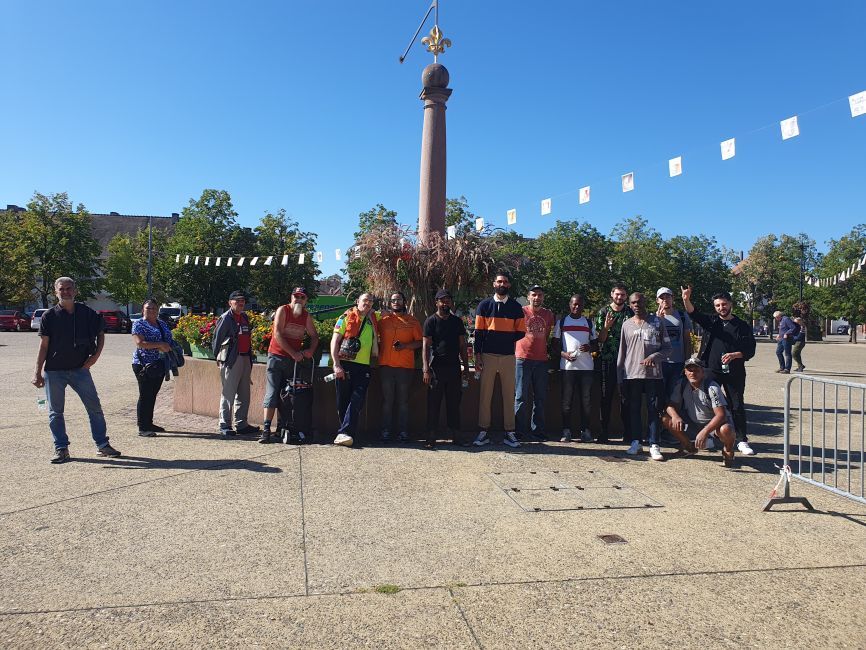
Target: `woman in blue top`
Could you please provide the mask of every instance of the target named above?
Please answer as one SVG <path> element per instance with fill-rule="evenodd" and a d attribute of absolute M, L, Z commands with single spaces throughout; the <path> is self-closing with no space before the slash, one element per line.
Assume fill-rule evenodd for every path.
<path fill-rule="evenodd" d="M 172 335 L 167 325 L 158 319 L 158 305 L 155 300 L 149 299 L 143 305 L 143 318 L 135 321 L 132 327 L 131 334 L 136 346 L 132 359 L 132 368 L 138 381 L 139 395 L 137 406 L 137 420 L 139 436 L 152 437 L 166 429 L 153 424 L 153 414 L 156 398 L 165 376 L 164 353 L 171 352 Z"/>

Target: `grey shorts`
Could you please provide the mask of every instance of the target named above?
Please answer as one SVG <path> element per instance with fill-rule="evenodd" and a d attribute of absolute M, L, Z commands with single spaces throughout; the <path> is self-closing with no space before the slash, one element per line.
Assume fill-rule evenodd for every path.
<path fill-rule="evenodd" d="M 269 354 L 267 363 L 266 376 L 267 384 L 263 404 L 263 408 L 275 408 L 279 407 L 280 401 L 280 392 L 285 383 L 293 377 L 295 362 L 292 358 Z M 300 367 L 297 372 L 302 372 Z"/>

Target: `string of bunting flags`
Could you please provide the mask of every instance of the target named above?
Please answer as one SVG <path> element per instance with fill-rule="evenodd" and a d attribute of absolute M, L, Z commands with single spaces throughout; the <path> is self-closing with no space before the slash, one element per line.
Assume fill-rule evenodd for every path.
<path fill-rule="evenodd" d="M 241 267 L 288 266 L 290 260 L 294 258 L 294 254 L 263 255 L 257 256 L 209 256 L 176 254 L 176 263 L 209 266 Z M 316 251 L 311 257 L 315 259 L 317 263 L 322 263 L 324 259 L 324 252 Z M 307 260 L 307 254 L 299 253 L 297 257 L 297 265 L 303 265 Z M 337 262 L 342 259 L 341 249 L 335 249 L 335 255 Z M 347 255 L 351 254 L 352 248 L 346 250 Z"/>
<path fill-rule="evenodd" d="M 866 263 L 866 254 L 861 258 L 849 267 L 841 272 L 829 277 L 821 278 L 817 278 L 807 274 L 804 276 L 804 280 L 808 285 L 823 287 L 832 286 L 846 281 L 856 273 L 862 270 Z"/>

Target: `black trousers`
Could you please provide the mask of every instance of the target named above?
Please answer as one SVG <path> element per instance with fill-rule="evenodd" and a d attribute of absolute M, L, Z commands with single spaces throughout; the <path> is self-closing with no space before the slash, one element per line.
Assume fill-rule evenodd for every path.
<path fill-rule="evenodd" d="M 132 364 L 132 368 L 138 382 L 139 396 L 137 404 L 137 423 L 139 431 L 147 431 L 153 424 L 153 413 L 157 396 L 165 378 L 150 379 L 143 377 L 140 373 L 144 366 L 138 364 Z"/>
<path fill-rule="evenodd" d="M 746 380 L 746 376 L 745 372 L 738 372 L 724 373 L 712 371 L 712 378 L 723 387 L 727 399 L 736 430 L 736 442 L 748 441 L 747 426 L 744 398 Z"/>
<path fill-rule="evenodd" d="M 427 412 L 427 427 L 429 436 L 433 436 L 437 429 L 443 396 L 446 403 L 446 415 L 447 427 L 455 434 L 460 431 L 460 405 L 462 397 L 462 376 L 459 364 L 436 364 L 435 359 L 431 365 L 432 374 L 436 377 L 436 386 L 428 389 Z"/>
<path fill-rule="evenodd" d="M 571 429 L 571 413 L 575 392 L 579 391 L 579 399 L 577 411 L 579 416 L 578 425 L 574 430 L 580 432 L 590 428 L 591 420 L 591 392 L 595 373 L 591 370 L 562 370 L 560 374 L 561 380 L 561 407 L 562 429 Z"/>
<path fill-rule="evenodd" d="M 601 387 L 600 411 L 601 431 L 601 439 L 608 439 L 611 408 L 615 394 L 618 395 L 619 409 L 624 434 L 623 439 L 627 441 L 629 429 L 628 409 L 626 408 L 625 397 L 618 389 L 616 361 L 606 361 L 602 360 L 600 369 Z"/>

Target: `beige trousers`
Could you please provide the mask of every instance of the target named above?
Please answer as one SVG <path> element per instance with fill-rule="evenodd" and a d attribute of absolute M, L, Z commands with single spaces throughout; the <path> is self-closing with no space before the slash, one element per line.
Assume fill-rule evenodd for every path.
<path fill-rule="evenodd" d="M 515 425 L 515 356 L 486 353 L 482 356 L 483 366 L 480 381 L 479 418 L 478 422 L 480 430 L 488 430 L 491 420 L 491 403 L 497 372 L 500 378 L 502 392 L 503 416 L 503 423 L 506 431 L 515 431 Z"/>

